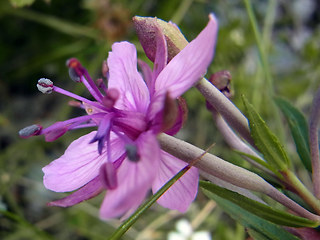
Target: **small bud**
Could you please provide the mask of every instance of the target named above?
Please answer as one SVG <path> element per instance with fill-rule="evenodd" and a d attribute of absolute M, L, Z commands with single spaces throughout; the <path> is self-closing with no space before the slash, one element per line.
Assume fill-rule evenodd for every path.
<path fill-rule="evenodd" d="M 167 42 L 168 54 L 168 62 L 184 48 L 188 43 L 184 36 L 176 25 L 170 22 L 166 22 L 162 20 L 157 18 L 147 17 L 142 17 L 134 16 L 133 20 L 138 37 L 141 44 L 148 58 L 154 63 L 155 58 L 156 48 L 156 39 L 157 34 L 156 33 L 157 29 L 160 29 L 164 35 Z"/>
<path fill-rule="evenodd" d="M 213 74 L 211 76 L 209 79 L 210 82 L 217 88 L 227 97 L 229 98 L 232 97 L 232 94 L 230 90 L 231 75 L 229 71 L 225 70 L 221 71 L 220 71 Z"/>
<path fill-rule="evenodd" d="M 128 159 L 133 162 L 138 162 L 140 160 L 140 156 L 139 154 L 136 146 L 132 144 L 127 144 L 125 147 Z"/>
<path fill-rule="evenodd" d="M 230 89 L 231 76 L 230 72 L 226 70 L 222 70 L 211 75 L 209 79 L 209 83 L 210 82 L 220 91 L 228 98 L 231 98 L 233 94 L 232 93 Z M 206 102 L 206 106 L 208 110 L 215 114 L 216 114 L 217 111 L 214 106 L 207 101 Z"/>
<path fill-rule="evenodd" d="M 38 80 L 37 87 L 39 91 L 43 93 L 48 94 L 52 93 L 53 89 L 53 83 L 50 79 L 44 78 L 42 78 Z"/>
<path fill-rule="evenodd" d="M 24 128 L 19 131 L 19 136 L 22 138 L 28 138 L 32 136 L 39 135 L 40 132 L 42 128 L 42 126 L 34 124 L 35 125 L 28 126 Z"/>

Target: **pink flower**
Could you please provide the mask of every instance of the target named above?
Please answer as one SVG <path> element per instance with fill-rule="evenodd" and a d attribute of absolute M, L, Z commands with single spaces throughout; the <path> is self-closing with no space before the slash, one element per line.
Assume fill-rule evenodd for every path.
<path fill-rule="evenodd" d="M 160 30 L 157 39 L 157 48 L 153 72 L 145 63 L 140 62 L 144 79 L 137 69 L 137 59 L 135 46 L 127 42 L 114 43 L 107 59 L 108 73 L 108 88 L 100 80 L 99 89 L 94 83 L 87 72 L 75 58 L 68 61 L 69 72 L 72 79 L 85 84 L 95 100 L 91 101 L 55 86 L 49 79 L 40 79 L 37 86 L 43 93 L 58 92 L 71 97 L 80 101 L 73 104 L 86 110 L 87 115 L 56 123 L 45 129 L 38 125 L 34 125 L 21 130 L 20 135 L 25 138 L 34 135 L 44 135 L 47 141 L 52 141 L 61 136 L 69 130 L 86 127 L 97 127 L 97 130 L 89 133 L 72 142 L 62 156 L 43 168 L 45 187 L 55 192 L 66 192 L 75 191 L 65 198 L 49 203 L 49 205 L 67 207 L 91 198 L 108 189 L 100 210 L 101 218 L 107 219 L 131 214 L 142 202 L 151 188 L 154 193 L 160 188 L 173 176 L 186 165 L 186 163 L 161 150 L 157 141 L 157 134 L 165 131 L 170 134 L 175 134 L 181 127 L 181 111 L 171 124 L 167 127 L 164 119 L 166 118 L 165 103 L 168 99 L 175 99 L 180 96 L 203 76 L 213 56 L 217 30 L 217 24 L 215 19 L 211 14 L 209 23 L 204 30 L 177 55 L 167 64 L 167 51 L 165 38 Z M 198 185 L 198 172 L 196 168 L 192 168 L 158 200 L 159 204 L 167 208 L 185 212 L 196 196 Z"/>

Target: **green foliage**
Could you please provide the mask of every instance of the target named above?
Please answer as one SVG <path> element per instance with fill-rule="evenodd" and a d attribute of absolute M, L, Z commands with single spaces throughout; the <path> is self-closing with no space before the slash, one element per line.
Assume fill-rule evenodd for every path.
<path fill-rule="evenodd" d="M 279 226 L 263 219 L 234 203 L 236 201 L 231 198 L 225 199 L 219 191 L 210 191 L 204 190 L 205 194 L 210 198 L 215 200 L 219 205 L 225 211 L 233 218 L 247 228 L 249 233 L 253 237 L 257 237 L 257 239 L 266 240 L 298 240 L 298 238 L 294 236 Z"/>
<path fill-rule="evenodd" d="M 250 103 L 249 103 L 247 99 L 243 95 L 243 101 L 245 108 L 246 115 L 249 121 L 250 131 L 252 137 L 256 145 L 263 155 L 264 157 L 271 166 L 280 171 L 286 170 L 289 165 L 289 159 L 283 147 L 278 139 L 271 131 L 268 127 L 265 122 Z"/>
<path fill-rule="evenodd" d="M 140 216 L 146 212 L 166 191 L 190 169 L 190 167 L 186 166 L 174 176 L 162 187 L 148 200 L 143 204 L 124 222 L 121 225 L 110 238 L 110 240 L 117 240 L 121 238 L 130 227 L 138 220 Z"/>
<path fill-rule="evenodd" d="M 302 162 L 308 171 L 311 172 L 311 162 L 309 142 L 308 131 L 308 125 L 306 120 L 303 114 L 296 108 L 287 101 L 279 97 L 275 99 L 278 106 L 282 112 L 285 116 L 289 125 L 291 133 L 295 143 L 297 151 L 299 155 Z"/>
<path fill-rule="evenodd" d="M 204 190 L 205 194 L 211 196 L 209 192 L 219 196 L 220 197 L 234 203 L 249 212 L 261 218 L 269 221 L 276 224 L 285 226 L 296 227 L 318 227 L 319 223 L 312 221 L 308 219 L 296 216 L 288 213 L 284 211 L 273 208 L 265 204 L 256 201 L 246 197 L 238 193 L 231 191 L 208 182 L 201 181 L 200 185 Z"/>
<path fill-rule="evenodd" d="M 10 4 L 11 2 L 12 6 L 17 7 L 23 7 L 32 5 L 35 1 L 36 0 L 10 0 Z"/>

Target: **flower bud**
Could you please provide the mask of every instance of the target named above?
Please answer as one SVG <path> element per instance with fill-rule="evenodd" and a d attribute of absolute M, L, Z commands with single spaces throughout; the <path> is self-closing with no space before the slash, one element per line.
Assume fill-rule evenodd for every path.
<path fill-rule="evenodd" d="M 19 136 L 22 138 L 28 138 L 32 136 L 39 135 L 40 132 L 42 128 L 42 126 L 34 124 L 35 125 L 28 126 L 24 128 L 19 131 Z"/>
<path fill-rule="evenodd" d="M 229 71 L 225 70 L 214 73 L 214 74 L 211 75 L 209 81 L 218 89 L 227 97 L 229 98 L 233 96 L 232 95 L 230 89 L 231 75 Z"/>
<path fill-rule="evenodd" d="M 37 87 L 39 91 L 43 93 L 48 94 L 52 93 L 53 89 L 53 83 L 50 79 L 44 78 L 42 78 L 38 80 Z"/>
<path fill-rule="evenodd" d="M 166 22 L 162 20 L 157 18 L 148 17 L 144 17 L 134 16 L 133 20 L 138 37 L 141 44 L 148 58 L 154 63 L 155 58 L 156 48 L 156 36 L 157 36 L 156 32 L 159 28 L 165 37 L 167 43 L 168 53 L 168 62 L 184 48 L 188 43 L 188 42 L 177 26 L 171 22 Z"/>

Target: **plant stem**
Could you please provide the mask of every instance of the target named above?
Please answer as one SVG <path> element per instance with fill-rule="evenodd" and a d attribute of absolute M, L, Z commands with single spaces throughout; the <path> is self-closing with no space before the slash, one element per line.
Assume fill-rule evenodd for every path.
<path fill-rule="evenodd" d="M 299 215 L 315 221 L 320 221 L 320 217 L 312 213 L 305 209 L 276 189 L 262 178 L 256 174 L 238 166 L 232 164 L 218 157 L 208 153 L 201 149 L 193 145 L 168 135 L 164 134 L 159 134 L 158 138 L 160 145 L 163 150 L 188 163 L 194 163 L 194 166 L 207 173 L 236 186 L 250 190 L 260 192 L 266 194 L 272 198 L 279 202 Z M 201 160 L 195 162 L 194 159 L 198 159 L 202 154 Z"/>
<path fill-rule="evenodd" d="M 310 152 L 311 156 L 312 172 L 312 177 L 314 193 L 317 198 L 320 199 L 320 167 L 319 152 L 318 131 L 318 125 L 320 118 L 320 107 L 319 109 L 320 101 L 320 90 L 319 88 L 315 96 L 312 104 L 310 117 L 309 128 L 309 134 Z"/>
<path fill-rule="evenodd" d="M 193 2 L 193 0 L 183 0 L 180 5 L 174 15 L 172 16 L 171 21 L 178 25 L 179 25 L 181 21 L 186 14 L 189 9 L 191 6 Z"/>
<path fill-rule="evenodd" d="M 315 197 L 304 185 L 297 177 L 292 171 L 288 170 L 284 171 L 286 172 L 282 172 L 282 174 L 288 182 L 297 192 L 301 198 L 305 200 L 305 202 L 309 204 L 319 215 L 320 213 L 320 200 Z"/>
<path fill-rule="evenodd" d="M 211 105 L 219 112 L 232 128 L 236 130 L 241 136 L 253 146 L 255 146 L 252 138 L 251 137 L 247 119 L 233 103 L 213 85 L 209 81 L 203 78 L 196 84 L 196 87 Z"/>
<path fill-rule="evenodd" d="M 248 157 L 244 157 L 248 162 L 257 168 L 263 171 L 276 178 L 277 177 L 271 170 L 267 168 L 267 164 L 264 159 L 259 156 L 258 154 L 236 135 L 220 114 L 214 111 L 212 111 L 213 119 L 215 120 L 217 128 L 219 129 L 219 131 L 223 136 L 225 140 L 231 148 L 232 148 L 238 151 L 246 154 L 251 155 L 261 160 L 261 162 L 262 162 L 266 163 L 266 165 L 262 165 Z"/>
<path fill-rule="evenodd" d="M 260 62 L 262 67 L 265 74 L 266 82 L 266 87 L 265 87 L 267 95 L 267 99 L 266 101 L 270 104 L 270 108 L 269 108 L 272 113 L 276 123 L 277 123 L 277 128 L 278 136 L 283 140 L 285 135 L 282 127 L 282 124 L 279 112 L 272 98 L 273 98 L 274 94 L 273 85 L 273 80 L 269 66 L 268 61 L 267 48 L 268 50 L 268 44 L 265 44 L 260 33 L 255 15 L 252 7 L 251 0 L 244 0 L 247 12 L 254 34 L 258 48 Z M 272 1 L 270 1 L 270 9 L 274 11 L 276 4 Z M 258 91 L 262 91 L 259 88 Z"/>

